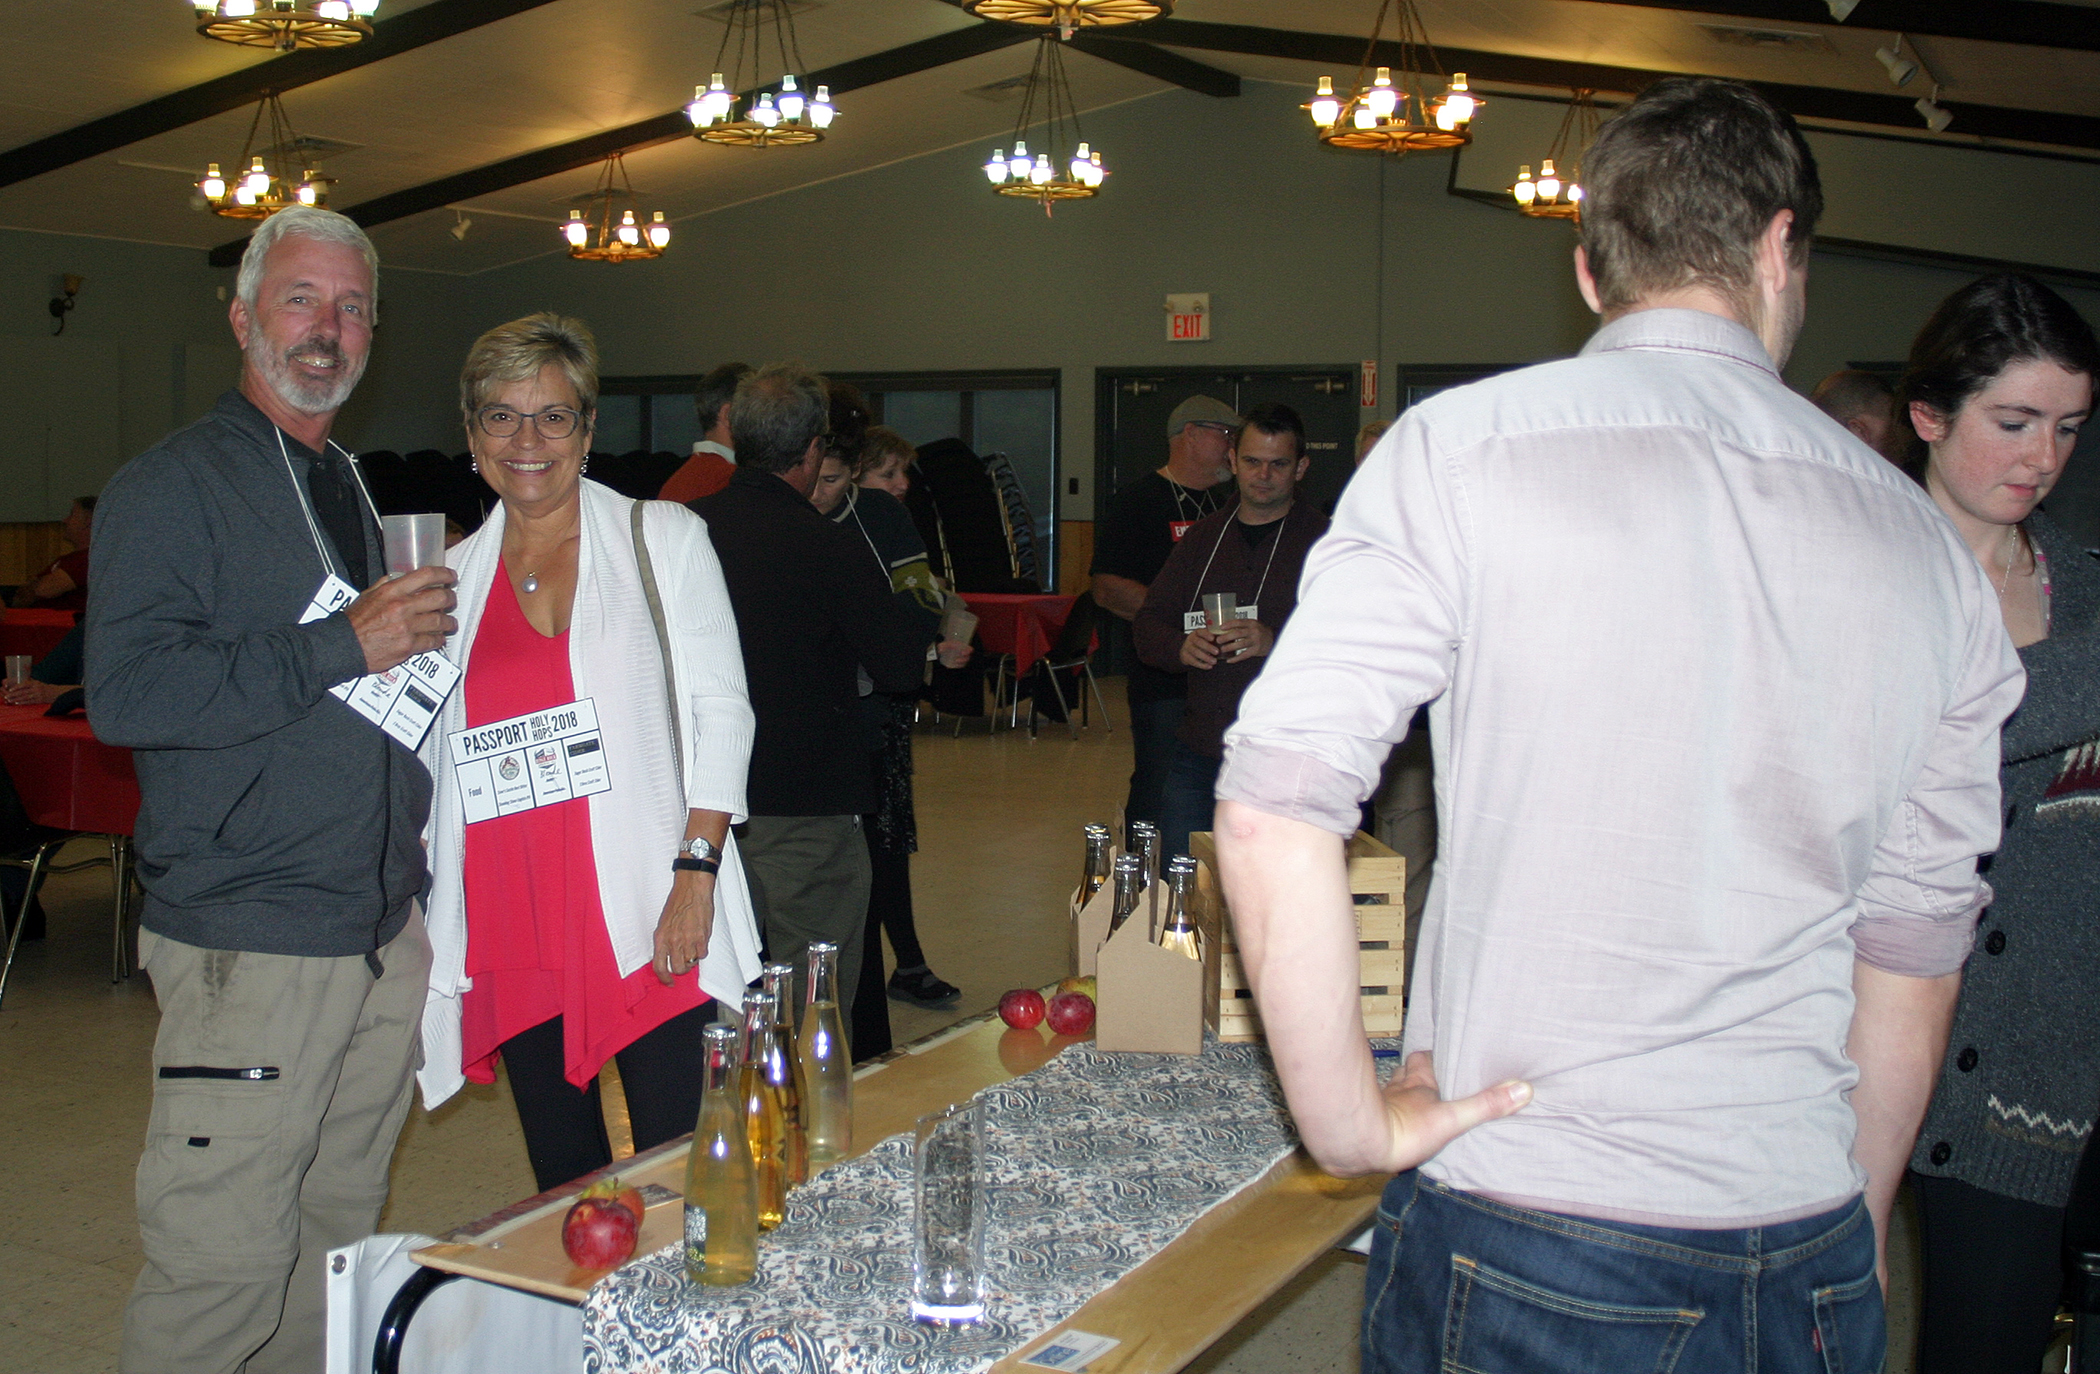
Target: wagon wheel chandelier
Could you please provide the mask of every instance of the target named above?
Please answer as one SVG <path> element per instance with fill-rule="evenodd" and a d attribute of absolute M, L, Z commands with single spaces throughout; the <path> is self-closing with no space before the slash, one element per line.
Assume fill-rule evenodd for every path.
<path fill-rule="evenodd" d="M 294 205 L 325 206 L 331 178 L 324 177 L 308 166 L 296 180 L 288 172 L 299 164 L 296 158 L 301 146 L 275 91 L 263 92 L 236 167 L 245 169 L 232 179 L 222 175 L 220 163 L 209 163 L 206 174 L 194 184 L 212 211 L 220 216 L 238 219 L 260 220 Z"/>
<path fill-rule="evenodd" d="M 1510 189 L 1519 211 L 1528 216 L 1579 220 L 1584 191 L 1579 183 L 1581 158 L 1597 135 L 1599 115 L 1590 89 L 1577 89 L 1535 179 L 1529 164 L 1521 165 L 1517 181 Z"/>
<path fill-rule="evenodd" d="M 793 146 L 820 142 L 836 115 L 827 86 L 819 85 L 812 98 L 800 88 L 798 74 L 807 70 L 800 53 L 790 0 L 739 0 L 729 12 L 709 85 L 696 87 L 695 99 L 685 107 L 696 138 L 713 143 L 751 147 Z M 769 29 L 781 76 L 776 89 L 762 89 L 741 119 L 737 117 L 737 105 L 747 97 L 739 93 L 762 86 Z"/>
<path fill-rule="evenodd" d="M 1024 93 L 1010 157 L 1003 149 L 995 150 L 982 169 L 997 194 L 1040 201 L 1047 216 L 1056 202 L 1095 197 L 1107 173 L 1099 153 L 1083 140 L 1059 39 L 1045 33 L 1040 39 Z M 1036 153 L 1030 153 L 1026 137 L 1035 124 L 1042 124 Z"/>
<path fill-rule="evenodd" d="M 647 225 L 637 222 L 636 197 L 627 178 L 623 154 L 616 152 L 607 157 L 594 190 L 589 194 L 585 208 L 571 210 L 569 219 L 561 228 L 571 259 L 619 263 L 660 257 L 670 241 L 671 229 L 662 210 L 654 211 Z"/>
<path fill-rule="evenodd" d="M 1395 85 L 1392 67 L 1378 66 L 1368 82 L 1388 13 L 1396 8 L 1394 0 L 1383 0 L 1348 98 L 1336 95 L 1332 76 L 1319 77 L 1315 97 L 1305 106 L 1317 127 L 1320 142 L 1335 147 L 1405 154 L 1409 152 L 1455 148 L 1471 142 L 1470 121 L 1484 101 L 1469 91 L 1464 72 L 1453 74 L 1440 95 L 1426 97 L 1423 73 L 1444 74 L 1412 0 L 1397 0 L 1400 85 Z"/>
<path fill-rule="evenodd" d="M 983 19 L 1034 26 L 1055 27 L 1062 38 L 1069 39 L 1077 28 L 1108 27 L 1139 23 L 1172 14 L 1173 0 L 962 0 L 962 9 Z"/>
<path fill-rule="evenodd" d="M 372 35 L 371 18 L 381 0 L 192 0 L 200 35 L 241 46 L 264 47 L 286 52 L 304 48 L 336 48 L 356 43 Z"/>

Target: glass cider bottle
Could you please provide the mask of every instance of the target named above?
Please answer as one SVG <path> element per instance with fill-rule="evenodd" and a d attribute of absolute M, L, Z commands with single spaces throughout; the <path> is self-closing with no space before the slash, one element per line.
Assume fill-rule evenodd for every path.
<path fill-rule="evenodd" d="M 1139 905 L 1143 892 L 1140 858 L 1134 854 L 1125 854 L 1116 858 L 1114 866 L 1114 907 L 1108 934 L 1113 937 Z"/>
<path fill-rule="evenodd" d="M 757 1184 L 759 1230 L 770 1231 L 784 1221 L 786 1194 L 789 1184 L 787 1150 L 788 1129 L 779 1095 L 765 1075 L 764 1058 L 776 1017 L 776 1001 L 765 993 L 747 994 L 743 1007 L 745 1018 L 737 1098 L 745 1123 Z"/>
<path fill-rule="evenodd" d="M 736 1030 L 728 1025 L 710 1025 L 705 1031 L 703 1102 L 689 1156 L 685 1188 L 684 1219 L 686 1270 L 693 1281 L 710 1286 L 732 1286 L 750 1282 L 755 1275 L 758 1225 L 758 1190 L 748 1136 L 737 1102 L 738 1064 Z"/>
<path fill-rule="evenodd" d="M 807 1000 L 798 1039 L 798 1063 L 809 1170 L 812 1175 L 845 1157 L 851 1150 L 852 1122 L 852 1065 L 838 1001 L 838 946 L 821 942 L 808 946 Z"/>
<path fill-rule="evenodd" d="M 784 1143 L 787 1187 L 806 1182 L 809 1174 L 807 1144 L 796 1066 L 794 1025 L 790 1008 L 777 993 L 771 1019 L 759 1052 L 764 1079 L 777 1096 L 786 1132 Z M 793 986 L 785 978 L 792 972 L 788 964 L 767 965 L 767 983 L 773 983 L 772 970 L 780 969 L 784 992 Z"/>
<path fill-rule="evenodd" d="M 1106 825 L 1090 824 L 1085 827 L 1086 855 L 1083 877 L 1075 899 L 1075 906 L 1082 907 L 1109 883 L 1111 877 L 1110 860 L 1112 833 Z"/>
<path fill-rule="evenodd" d="M 1178 855 L 1168 866 L 1166 906 L 1157 943 L 1165 948 L 1200 962 L 1202 958 L 1200 933 L 1188 910 L 1188 898 L 1195 872 L 1194 861 Z"/>
<path fill-rule="evenodd" d="M 1160 837 L 1157 827 L 1150 822 L 1138 821 L 1130 826 L 1132 841 L 1129 849 L 1139 858 L 1142 886 L 1151 887 L 1159 875 L 1159 851 Z"/>

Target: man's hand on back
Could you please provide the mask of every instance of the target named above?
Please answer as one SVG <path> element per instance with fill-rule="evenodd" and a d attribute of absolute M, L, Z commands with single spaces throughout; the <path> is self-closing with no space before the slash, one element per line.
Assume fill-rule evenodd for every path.
<path fill-rule="evenodd" d="M 384 581 L 359 596 L 345 611 L 365 655 L 367 672 L 384 672 L 416 654 L 441 648 L 446 637 L 458 628 L 449 612 L 457 605 L 453 587 L 457 575 L 449 568 L 435 565 Z"/>

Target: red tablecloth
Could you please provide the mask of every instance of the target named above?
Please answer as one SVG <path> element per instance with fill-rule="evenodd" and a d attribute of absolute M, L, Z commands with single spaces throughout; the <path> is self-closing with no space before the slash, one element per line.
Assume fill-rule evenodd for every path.
<path fill-rule="evenodd" d="M 81 715 L 55 719 L 44 716 L 45 706 L 0 706 L 0 763 L 16 786 L 31 821 L 51 827 L 92 833 L 130 835 L 141 802 L 130 751 L 99 742 Z"/>
<path fill-rule="evenodd" d="M 8 609 L 0 618 L 0 656 L 26 654 L 39 660 L 49 653 L 72 628 L 75 622 L 76 612 L 38 609 Z"/>
<path fill-rule="evenodd" d="M 1047 653 L 1068 616 L 1076 597 L 1047 594 L 999 594 L 963 593 L 961 598 L 978 618 L 977 633 L 986 652 L 1014 655 L 1016 678 L 1025 677 L 1035 661 Z"/>

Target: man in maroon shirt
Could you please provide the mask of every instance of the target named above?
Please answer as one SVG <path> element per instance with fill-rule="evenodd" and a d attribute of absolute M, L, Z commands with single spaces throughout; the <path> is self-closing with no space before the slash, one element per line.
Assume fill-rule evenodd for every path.
<path fill-rule="evenodd" d="M 93 495 L 76 498 L 61 526 L 61 535 L 73 549 L 55 560 L 32 580 L 17 591 L 15 601 L 16 606 L 75 611 L 85 609 L 92 512 L 97 498 Z"/>
<path fill-rule="evenodd" d="M 1187 705 L 1167 773 L 1161 815 L 1162 840 L 1169 855 L 1187 852 L 1189 832 L 1209 829 L 1224 732 L 1236 716 L 1240 699 L 1261 669 L 1294 605 L 1306 551 L 1329 527 L 1325 515 L 1297 500 L 1297 487 L 1308 469 L 1302 419 L 1289 405 L 1265 404 L 1251 409 L 1234 438 L 1230 462 L 1239 504 L 1195 522 L 1176 545 L 1158 576 L 1150 584 L 1132 627 L 1139 656 L 1148 666 L 1187 677 Z M 1202 596 L 1230 592 L 1237 600 L 1239 617 L 1215 628 L 1204 623 Z"/>

